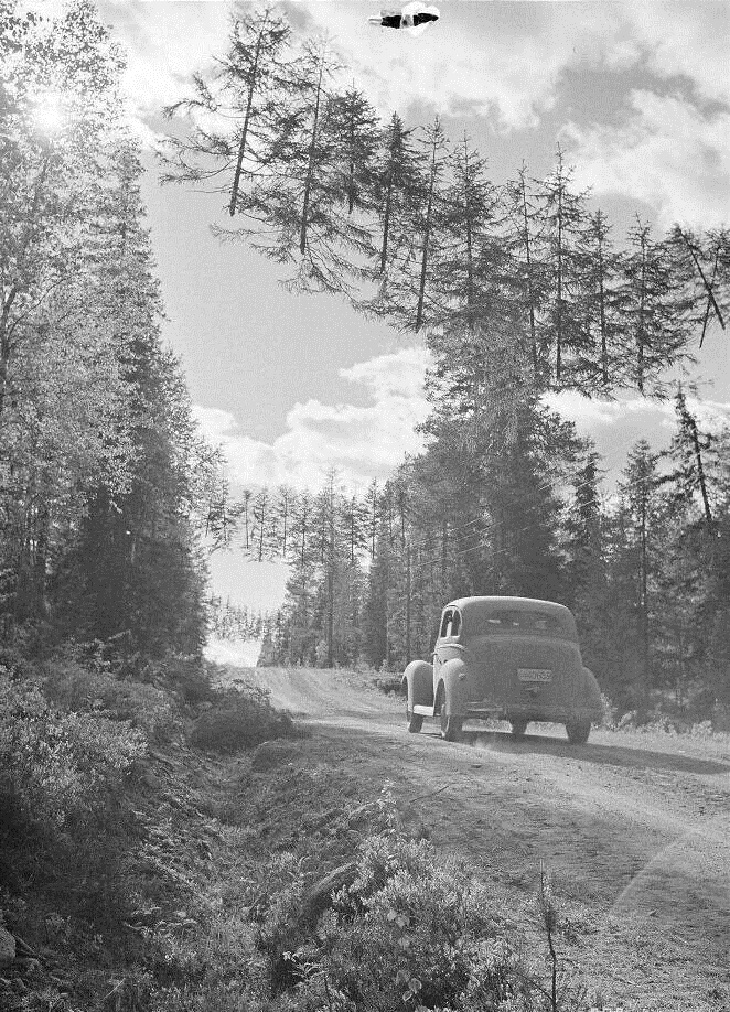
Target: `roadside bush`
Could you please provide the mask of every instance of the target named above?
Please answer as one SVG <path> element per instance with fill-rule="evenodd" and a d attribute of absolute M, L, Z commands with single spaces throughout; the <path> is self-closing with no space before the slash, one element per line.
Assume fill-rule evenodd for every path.
<path fill-rule="evenodd" d="M 407 691 L 403 684 L 399 675 L 395 675 L 390 677 L 377 677 L 373 679 L 374 685 L 378 690 L 386 695 L 406 695 Z"/>
<path fill-rule="evenodd" d="M 730 733 L 730 706 L 717 702 L 713 707 L 711 720 L 714 733 Z"/>
<path fill-rule="evenodd" d="M 610 698 L 603 692 L 601 692 L 601 697 L 602 713 L 599 727 L 609 729 L 615 727 L 618 716 L 618 709 L 614 705 Z"/>
<path fill-rule="evenodd" d="M 37 670 L 35 664 L 22 655 L 14 646 L 2 645 L 0 648 L 0 668 L 4 668 L 11 676 L 18 678 L 34 678 L 37 674 Z"/>
<path fill-rule="evenodd" d="M 217 691 L 213 684 L 213 668 L 201 656 L 170 653 L 150 671 L 157 671 L 164 685 L 180 693 L 184 702 L 194 705 L 215 700 Z M 150 678 L 149 680 L 157 682 L 158 679 Z"/>
<path fill-rule="evenodd" d="M 532 957 L 536 970 L 522 962 L 525 938 L 505 899 L 469 865 L 438 852 L 429 841 L 410 839 L 401 828 L 393 799 L 386 789 L 372 814 L 373 831 L 358 847 L 355 879 L 334 895 L 331 907 L 320 916 L 316 927 L 301 917 L 309 894 L 293 859 L 278 865 L 287 872 L 267 893 L 267 908 L 260 920 L 259 946 L 268 954 L 273 999 L 266 1007 L 272 1012 L 385 1012 L 498 1012 L 579 1012 L 588 1008 L 587 990 L 579 979 L 560 980 L 553 991 L 545 959 L 542 944 Z M 558 929 L 555 909 L 542 892 L 541 922 L 549 910 L 550 932 Z"/>
<path fill-rule="evenodd" d="M 51 820 L 61 827 L 70 817 L 99 808 L 108 791 L 117 784 L 145 748 L 143 736 L 126 722 L 116 722 L 92 714 L 76 713 L 62 714 L 51 708 L 37 684 L 29 681 L 13 681 L 5 668 L 0 670 L 0 793 L 15 807 L 33 820 Z"/>
<path fill-rule="evenodd" d="M 464 864 L 438 854 L 427 840 L 414 841 L 397 834 L 382 834 L 367 840 L 361 849 L 358 877 L 352 887 L 338 896 L 331 915 L 325 920 L 323 934 L 326 968 L 334 986 L 361 1008 L 394 1012 L 405 1005 L 461 1009 L 498 1005 L 518 993 L 517 960 L 505 937 L 511 925 L 492 893 Z"/>
<path fill-rule="evenodd" d="M 272 986 L 277 1010 L 319 1010 L 323 1008 L 369 1012 L 398 1012 L 434 1009 L 476 1012 L 488 1008 L 527 1008 L 528 984 L 510 940 L 515 928 L 500 900 L 463 862 L 438 854 L 430 842 L 410 839 L 399 827 L 395 805 L 386 790 L 373 816 L 374 832 L 359 846 L 355 881 L 335 894 L 332 907 L 321 916 L 317 927 L 295 948 L 305 889 L 297 874 L 271 892 L 259 939 L 271 958 Z M 288 938 L 292 951 L 277 952 L 276 942 L 283 948 Z"/>
<path fill-rule="evenodd" d="M 230 688 L 219 693 L 217 702 L 195 722 L 191 735 L 191 743 L 200 748 L 223 753 L 232 753 L 245 749 L 250 749 L 264 741 L 279 738 L 292 738 L 302 736 L 295 728 L 289 715 L 275 710 L 270 704 L 267 693 L 255 686 L 248 686 L 241 688 Z"/>
<path fill-rule="evenodd" d="M 175 710 L 169 695 L 160 688 L 131 679 L 121 679 L 104 670 L 91 671 L 73 661 L 53 661 L 45 665 L 44 694 L 54 703 L 65 710 L 80 713 L 90 713 L 116 721 L 127 721 L 131 727 L 143 730 L 147 736 L 160 738 L 171 731 L 175 722 Z"/>

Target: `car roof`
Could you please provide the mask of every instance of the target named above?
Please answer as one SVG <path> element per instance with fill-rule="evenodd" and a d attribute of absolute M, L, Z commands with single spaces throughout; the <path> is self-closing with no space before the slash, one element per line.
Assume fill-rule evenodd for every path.
<path fill-rule="evenodd" d="M 446 605 L 444 611 L 450 608 L 458 608 L 464 620 L 464 628 L 467 635 L 472 634 L 480 635 L 481 622 L 489 621 L 492 616 L 497 617 L 500 612 L 521 612 L 551 616 L 553 621 L 569 638 L 577 640 L 577 629 L 574 617 L 566 606 L 553 602 L 514 596 L 471 596 L 455 600 Z"/>
<path fill-rule="evenodd" d="M 474 610 L 484 613 L 498 608 L 507 606 L 515 610 L 540 610 L 554 613 L 558 612 L 570 614 L 569 609 L 564 605 L 554 602 L 517 596 L 510 596 L 487 595 L 465 597 L 454 600 L 445 605 L 443 610 L 456 607 L 464 613 Z"/>

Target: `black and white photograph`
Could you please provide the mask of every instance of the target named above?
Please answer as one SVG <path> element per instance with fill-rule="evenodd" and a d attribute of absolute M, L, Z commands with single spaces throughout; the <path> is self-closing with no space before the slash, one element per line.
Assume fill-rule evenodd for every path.
<path fill-rule="evenodd" d="M 730 1012 L 730 0 L 34 0 L 0 0 L 0 1012 Z"/>

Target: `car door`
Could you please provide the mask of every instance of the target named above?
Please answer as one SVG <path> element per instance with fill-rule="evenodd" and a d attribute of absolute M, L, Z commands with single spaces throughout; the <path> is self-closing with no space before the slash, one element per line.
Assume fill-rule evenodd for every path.
<path fill-rule="evenodd" d="M 432 658 L 433 672 L 433 691 L 435 700 L 440 676 L 440 669 L 445 660 L 443 648 L 444 644 L 447 640 L 452 621 L 453 609 L 448 608 L 443 611 Z"/>

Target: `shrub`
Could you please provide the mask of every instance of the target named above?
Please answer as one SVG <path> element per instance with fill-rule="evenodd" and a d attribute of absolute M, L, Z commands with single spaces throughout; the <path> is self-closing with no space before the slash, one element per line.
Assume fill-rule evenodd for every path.
<path fill-rule="evenodd" d="M 34 678 L 37 674 L 37 670 L 34 664 L 26 658 L 16 649 L 12 646 L 4 645 L 0 645 L 0 668 L 4 668 L 11 676 L 19 678 Z"/>
<path fill-rule="evenodd" d="M 540 971 L 537 975 L 520 961 L 524 938 L 513 921 L 508 903 L 466 863 L 439 853 L 429 841 L 410 839 L 401 829 L 393 800 L 386 789 L 373 814 L 374 831 L 358 848 L 356 878 L 333 897 L 332 907 L 320 916 L 316 931 L 303 931 L 302 910 L 307 894 L 293 859 L 278 865 L 287 872 L 268 892 L 267 908 L 261 920 L 260 945 L 269 955 L 270 982 L 274 999 L 268 1007 L 274 1012 L 423 1012 L 484 1012 L 487 1008 L 504 1012 L 579 1012 L 586 1009 L 586 987 L 572 979 L 555 986 Z M 546 891 L 541 892 L 540 920 L 545 921 Z M 556 929 L 555 908 L 550 905 L 550 932 Z"/>
<path fill-rule="evenodd" d="M 180 693 L 184 702 L 194 705 L 215 700 L 217 691 L 213 685 L 213 668 L 198 655 L 183 655 L 170 653 L 160 662 L 155 667 L 161 679 L 148 679 L 158 681 Z"/>
<path fill-rule="evenodd" d="M 96 715 L 75 713 L 61 714 L 50 707 L 37 684 L 27 681 L 13 681 L 3 668 L 0 672 L 0 792 L 29 817 L 64 824 L 70 816 L 94 810 L 101 806 L 109 789 L 117 783 L 144 752 L 144 743 L 141 733 L 124 722 L 117 723 Z"/>
<path fill-rule="evenodd" d="M 528 988 L 509 939 L 513 927 L 500 900 L 463 862 L 439 855 L 428 841 L 410 839 L 399 827 L 394 804 L 386 791 L 373 817 L 376 831 L 359 846 L 355 881 L 335 895 L 332 908 L 321 915 L 316 934 L 302 931 L 302 901 L 307 892 L 296 874 L 271 891 L 260 931 L 261 943 L 270 956 L 271 982 L 279 1010 L 333 1009 L 375 1012 L 415 1012 L 424 1008 L 473 1012 L 487 1008 L 522 1008 L 518 1001 Z"/>
<path fill-rule="evenodd" d="M 611 729 L 616 726 L 618 712 L 611 700 L 604 692 L 601 692 L 601 699 L 602 713 L 599 726 L 603 728 Z"/>
<path fill-rule="evenodd" d="M 89 670 L 72 661 L 54 661 L 45 666 L 46 675 L 43 685 L 45 695 L 53 702 L 65 710 L 80 713 L 91 712 L 114 721 L 124 721 L 153 737 L 160 737 L 171 730 L 175 721 L 175 711 L 169 695 L 160 688 L 131 679 L 121 679 L 104 670 Z"/>
<path fill-rule="evenodd" d="M 396 1012 L 406 1005 L 446 1008 L 471 1008 L 467 995 L 484 1004 L 500 1002 L 517 993 L 516 960 L 505 937 L 506 916 L 491 891 L 461 862 L 438 855 L 429 841 L 412 841 L 398 833 L 381 834 L 366 841 L 361 850 L 359 876 L 349 891 L 341 893 L 323 931 L 327 971 L 335 987 L 360 1007 Z"/>
<path fill-rule="evenodd" d="M 406 695 L 407 691 L 399 675 L 388 677 L 377 677 L 373 679 L 375 687 L 381 692 L 387 695 Z"/>
<path fill-rule="evenodd" d="M 220 693 L 216 704 L 196 721 L 191 734 L 191 742 L 199 748 L 225 753 L 229 753 L 252 748 L 264 741 L 276 738 L 291 738 L 300 736 L 288 714 L 277 711 L 271 706 L 267 694 L 253 685 L 241 689 L 231 688 Z"/>

